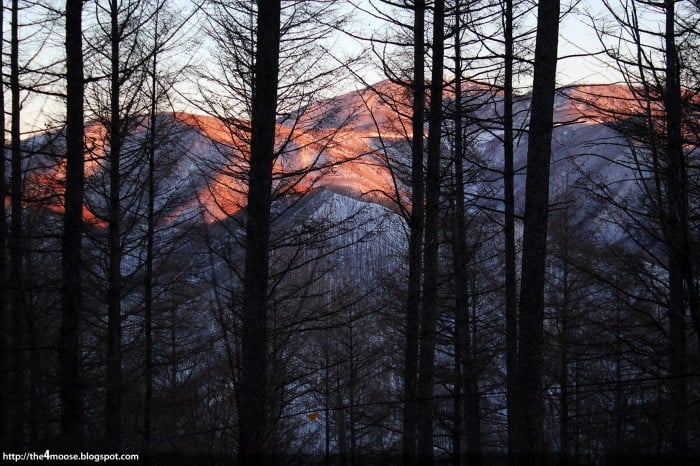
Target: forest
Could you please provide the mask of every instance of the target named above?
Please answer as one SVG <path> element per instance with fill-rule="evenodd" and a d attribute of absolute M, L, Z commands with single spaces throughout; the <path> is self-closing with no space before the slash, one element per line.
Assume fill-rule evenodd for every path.
<path fill-rule="evenodd" d="M 649 0 L 4 0 L 0 9 L 0 116 L 5 151 L 0 163 L 0 437 L 3 461 L 19 462 L 11 454 L 96 455 L 154 465 L 404 465 L 589 466 L 700 465 L 700 0 Z"/>

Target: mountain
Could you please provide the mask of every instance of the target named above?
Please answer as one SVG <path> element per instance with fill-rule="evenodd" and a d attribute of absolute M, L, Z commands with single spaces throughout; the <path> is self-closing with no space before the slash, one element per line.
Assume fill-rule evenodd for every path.
<path fill-rule="evenodd" d="M 298 195 L 314 189 L 324 189 L 365 202 L 377 203 L 395 211 L 408 207 L 409 191 L 406 182 L 410 149 L 405 140 L 410 137 L 409 98 L 405 89 L 388 81 L 371 87 L 313 104 L 298 115 L 281 117 L 278 126 L 278 146 L 282 152 L 274 167 L 277 190 L 286 195 Z M 167 211 L 164 221 L 196 216 L 209 224 L 237 214 L 245 205 L 246 149 L 244 122 L 225 122 L 210 116 L 181 113 L 159 115 L 158 176 L 169 198 L 177 186 L 177 203 L 162 201 Z M 579 185 L 587 178 L 623 178 L 615 162 L 625 152 L 618 147 L 619 137 L 611 127 L 611 115 L 628 113 L 636 103 L 625 86 L 587 86 L 568 87 L 559 91 L 555 104 L 555 121 L 559 123 L 553 134 L 552 199 L 559 199 L 571 187 Z M 477 121 L 469 127 L 475 159 L 486 171 L 477 184 L 466 187 L 469 194 L 500 198 L 499 171 L 503 161 L 498 121 L 502 108 L 501 94 L 476 83 L 466 83 L 463 90 L 466 106 Z M 24 145 L 34 155 L 28 158 L 27 197 L 41 199 L 40 205 L 51 211 L 60 212 L 64 167 L 61 155 L 63 142 L 61 133 L 40 135 Z M 104 226 L 106 204 L 99 199 L 107 187 L 105 127 L 92 121 L 86 127 L 86 194 L 85 221 Z M 125 143 L 125 197 L 145 178 L 147 119 L 137 119 L 129 124 L 129 135 Z M 520 131 L 516 136 L 515 165 L 517 174 L 522 175 L 526 160 L 527 134 Z M 523 128 L 529 119 L 529 96 L 520 96 L 515 103 L 515 128 Z M 516 176 L 516 199 L 521 207 L 524 195 L 523 176 Z M 447 89 L 445 101 L 449 108 L 452 93 Z M 630 188 L 620 185 L 619 193 Z M 489 206 L 496 209 L 497 201 Z"/>
<path fill-rule="evenodd" d="M 294 114 L 279 116 L 277 132 L 280 156 L 276 159 L 270 265 L 269 344 L 272 364 L 269 389 L 282 446 L 305 453 L 323 451 L 328 412 L 334 417 L 346 409 L 358 430 L 358 446 L 396 448 L 400 441 L 396 401 L 401 399 L 407 236 L 405 215 L 410 209 L 410 94 L 396 84 L 384 83 L 315 103 Z M 224 121 L 210 116 L 165 112 L 157 117 L 155 181 L 156 238 L 153 277 L 154 381 L 155 439 L 169 439 L 180 430 L 187 436 L 174 440 L 183 452 L 235 443 L 237 370 L 243 268 L 247 162 L 245 121 Z M 562 263 L 561 224 L 568 226 L 566 254 L 598 258 L 607 275 L 603 256 L 619 252 L 595 247 L 632 241 L 602 193 L 623 205 L 637 207 L 644 201 L 627 143 L 616 128 L 636 111 L 638 104 L 626 88 L 612 85 L 563 87 L 556 95 L 551 180 L 552 221 L 547 313 L 557 311 Z M 480 83 L 464 83 L 463 95 L 469 118 L 465 171 L 469 245 L 470 310 L 483 392 L 484 427 L 485 442 L 503 446 L 504 392 L 502 237 L 502 94 Z M 25 195 L 24 242 L 32 305 L 48 329 L 47 348 L 55 339 L 59 320 L 60 246 L 65 140 L 62 131 L 44 133 L 24 142 Z M 140 116 L 125 122 L 128 136 L 123 144 L 121 245 L 124 406 L 138 411 L 142 398 L 148 157 L 148 120 Z M 88 121 L 86 134 L 84 270 L 83 366 L 87 384 L 85 398 L 93 405 L 101 404 L 105 341 L 109 151 L 103 125 Z M 595 321 L 609 321 L 619 297 L 571 268 L 572 312 L 581 316 L 576 332 L 602 349 L 612 340 L 611 326 L 595 327 Z M 440 281 L 440 341 L 437 354 L 440 406 L 452 402 L 450 392 L 454 290 L 447 272 Z M 517 215 L 522 215 L 530 102 L 527 94 L 515 98 Z M 575 363 L 584 383 L 611 379 L 612 358 L 585 357 Z M 446 222 L 440 254 L 445 271 L 451 269 L 450 229 Z M 449 193 L 451 139 L 443 138 L 445 193 Z M 640 262 L 630 261 L 630 277 L 641 271 L 655 277 L 659 267 L 648 269 Z M 644 328 L 637 341 L 662 341 L 654 326 Z M 453 109 L 453 94 L 448 87 L 444 101 L 447 114 Z M 99 409 L 89 412 L 91 426 L 101 423 Z M 547 380 L 552 393 L 559 393 L 556 376 Z M 557 335 L 556 319 L 548 319 L 548 330 Z M 439 435 L 448 439 L 446 424 L 439 424 Z M 624 376 L 632 381 L 639 374 L 630 372 Z M 445 211 L 452 209 L 445 195 Z"/>

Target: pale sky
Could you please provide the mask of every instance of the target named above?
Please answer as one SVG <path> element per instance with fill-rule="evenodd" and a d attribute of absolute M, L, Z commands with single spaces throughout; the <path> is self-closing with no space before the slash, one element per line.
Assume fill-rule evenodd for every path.
<path fill-rule="evenodd" d="M 594 33 L 586 23 L 591 22 L 581 12 L 586 9 L 596 12 L 601 11 L 601 0 L 586 0 L 586 4 L 580 4 L 575 12 L 569 14 L 560 25 L 559 53 L 561 57 L 573 54 L 582 54 L 600 49 L 600 45 Z M 603 83 L 617 80 L 615 71 L 595 58 L 576 57 L 561 59 L 558 68 L 558 85 L 564 85 L 578 83 Z M 25 102 L 23 113 L 23 131 L 38 130 L 46 129 L 47 121 L 47 115 L 55 116 L 61 112 L 61 104 L 57 104 L 55 99 L 34 96 Z M 340 56 L 356 53 L 362 49 L 362 45 L 356 41 L 345 36 L 340 35 L 333 46 Z M 374 31 L 380 31 L 386 27 L 383 23 L 364 16 L 355 19 L 354 24 L 363 35 L 369 35 Z M 374 82 L 385 79 L 376 65 L 364 67 L 361 73 L 364 79 L 370 82 Z M 5 97 L 9 99 L 8 92 Z"/>

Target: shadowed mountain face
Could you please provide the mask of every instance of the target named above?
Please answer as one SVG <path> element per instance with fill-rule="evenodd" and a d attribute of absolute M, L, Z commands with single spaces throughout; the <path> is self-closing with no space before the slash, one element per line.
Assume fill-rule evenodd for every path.
<path fill-rule="evenodd" d="M 280 117 L 277 131 L 279 155 L 274 166 L 276 192 L 282 196 L 298 196 L 313 189 L 324 189 L 361 201 L 379 204 L 397 212 L 410 210 L 408 181 L 410 176 L 410 98 L 405 88 L 383 81 L 372 87 L 313 104 L 296 114 Z M 190 219 L 210 223 L 234 216 L 245 206 L 247 167 L 248 121 L 223 121 L 214 117 L 182 113 L 168 113 L 159 115 L 156 131 L 156 207 L 160 221 L 165 223 Z M 641 105 L 626 87 L 609 85 L 571 87 L 560 91 L 555 104 L 555 121 L 560 124 L 554 131 L 551 197 L 554 202 L 592 180 L 609 185 L 621 196 L 630 190 L 630 182 L 614 183 L 627 178 L 629 168 L 618 162 L 625 153 L 620 136 L 611 128 L 615 122 L 637 112 Z M 466 83 L 463 90 L 464 106 L 469 113 L 467 131 L 471 141 L 466 166 L 472 173 L 478 166 L 480 171 L 466 187 L 472 205 L 500 209 L 502 153 L 500 122 L 502 99 L 499 93 L 477 83 Z M 26 180 L 27 203 L 54 212 L 61 212 L 65 168 L 62 156 L 64 144 L 63 133 L 47 133 L 26 141 L 28 174 Z M 86 197 L 84 216 L 87 223 L 104 227 L 107 217 L 109 146 L 105 126 L 93 122 L 86 126 Z M 126 216 L 143 208 L 147 171 L 148 119 L 138 118 L 127 123 L 122 163 L 123 192 Z M 515 102 L 516 149 L 516 201 L 519 209 L 523 205 L 527 138 L 524 128 L 529 118 L 529 96 L 523 96 Z M 584 219 L 600 207 L 591 200 L 580 214 Z M 444 99 L 448 114 L 453 103 L 449 88 Z M 444 156 L 450 156 L 451 144 L 447 136 L 444 141 Z"/>

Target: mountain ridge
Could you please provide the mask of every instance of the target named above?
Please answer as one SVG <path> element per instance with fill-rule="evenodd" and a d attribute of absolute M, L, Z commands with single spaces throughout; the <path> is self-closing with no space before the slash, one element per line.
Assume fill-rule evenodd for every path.
<path fill-rule="evenodd" d="M 279 194 L 296 196 L 313 189 L 328 189 L 364 202 L 373 202 L 398 212 L 409 210 L 409 188 L 404 181 L 408 162 L 410 125 L 403 110 L 409 110 L 409 96 L 404 88 L 385 80 L 375 85 L 311 104 L 293 125 L 283 118 L 277 125 L 277 147 L 280 152 L 274 164 L 275 191 Z M 171 170 L 159 170 L 162 183 L 182 189 L 180 205 L 172 208 L 163 218 L 173 220 L 194 215 L 199 208 L 202 220 L 209 224 L 236 214 L 245 207 L 247 149 L 245 120 L 225 121 L 216 117 L 180 112 L 169 112 L 158 115 L 158 125 L 164 133 L 157 149 L 159 163 L 164 160 Z M 554 182 L 553 191 L 555 199 L 560 193 L 556 181 L 561 171 L 556 168 L 566 158 L 580 158 L 583 154 L 609 156 L 588 143 L 616 139 L 616 134 L 609 128 L 614 116 L 627 114 L 635 97 L 622 85 L 586 85 L 563 87 L 557 92 L 552 174 Z M 503 158 L 497 122 L 502 111 L 502 101 L 498 92 L 487 93 L 487 87 L 465 83 L 465 101 L 477 116 L 470 131 L 477 135 L 472 142 L 480 159 L 492 173 L 498 173 Z M 66 175 L 61 153 L 63 143 L 59 137 L 40 137 L 26 143 L 27 150 L 43 154 L 42 160 L 34 163 L 27 178 L 27 198 L 39 198 L 48 211 L 62 213 L 62 181 Z M 86 126 L 86 202 L 83 217 L 88 224 L 106 226 L 105 205 L 92 199 L 95 193 L 105 191 L 108 146 L 106 127 L 91 121 Z M 143 154 L 146 149 L 147 118 L 135 123 L 125 142 L 125 157 L 134 163 L 124 163 L 126 184 L 142 183 L 145 173 Z M 516 173 L 526 164 L 525 143 L 527 136 L 523 131 L 529 110 L 529 100 L 521 96 L 515 102 L 516 128 L 520 127 L 515 150 Z M 516 198 L 522 198 L 524 183 L 516 181 Z M 452 93 L 448 89 L 444 101 L 449 110 Z M 490 183 L 496 183 L 498 176 L 490 176 Z M 565 169 L 571 172 L 576 170 L 569 164 Z M 450 151 L 449 141 L 445 141 L 445 150 Z M 497 123 L 485 125 L 484 120 Z"/>

